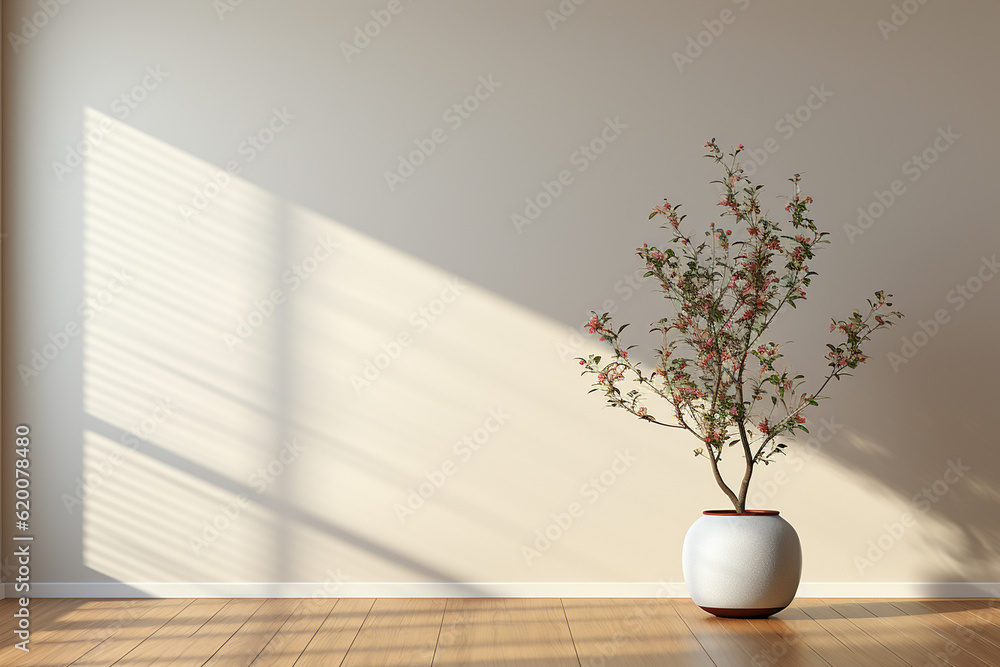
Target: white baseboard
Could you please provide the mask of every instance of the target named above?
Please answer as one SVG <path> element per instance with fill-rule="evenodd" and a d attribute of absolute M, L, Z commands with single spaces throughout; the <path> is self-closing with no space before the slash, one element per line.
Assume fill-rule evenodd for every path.
<path fill-rule="evenodd" d="M 31 583 L 30 598 L 90 598 L 191 597 L 236 598 L 377 597 L 569 597 L 622 598 L 689 597 L 684 583 L 647 582 L 631 583 L 576 582 L 554 583 L 531 582 L 497 583 L 409 583 L 405 582 L 283 583 L 52 583 Z M 1000 582 L 803 582 L 798 589 L 798 597 L 849 598 L 1000 598 Z M 6 597 L 20 597 L 11 582 L 4 585 Z"/>
<path fill-rule="evenodd" d="M 1000 598 L 1000 582 L 802 582 L 797 592 L 797 597 L 816 598 Z"/>

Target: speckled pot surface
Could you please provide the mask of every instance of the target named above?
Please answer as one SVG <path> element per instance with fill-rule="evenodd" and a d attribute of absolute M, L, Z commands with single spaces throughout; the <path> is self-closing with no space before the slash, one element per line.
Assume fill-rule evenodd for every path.
<path fill-rule="evenodd" d="M 767 617 L 787 607 L 795 597 L 801 574 L 801 547 L 796 531 L 775 510 L 750 510 L 738 515 L 734 510 L 708 510 L 690 528 L 684 539 L 682 561 L 685 583 L 694 602 L 707 612 L 724 617 Z"/>

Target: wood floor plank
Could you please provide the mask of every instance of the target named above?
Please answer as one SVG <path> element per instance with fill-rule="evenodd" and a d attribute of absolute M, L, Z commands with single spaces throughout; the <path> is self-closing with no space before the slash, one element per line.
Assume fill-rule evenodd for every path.
<path fill-rule="evenodd" d="M 33 649 L 39 648 L 37 631 L 54 627 L 60 616 L 80 607 L 86 601 L 77 599 L 64 599 L 46 598 L 30 600 L 29 609 L 29 630 L 31 634 L 29 646 Z M 0 626 L 0 665 L 16 664 L 15 660 L 23 659 L 25 652 L 18 649 L 14 645 L 22 639 L 14 634 L 19 625 L 19 619 L 13 617 L 13 613 L 18 610 L 19 605 L 11 604 L 6 613 L 10 614 Z"/>
<path fill-rule="evenodd" d="M 76 599 L 31 599 L 28 609 L 30 640 L 28 645 L 32 651 L 41 649 L 39 639 L 43 637 L 50 641 L 59 635 L 43 635 L 42 631 L 54 630 L 58 632 L 60 628 L 59 620 L 62 616 L 83 606 L 87 601 Z M 7 599 L 11 604 L 9 608 L 9 617 L 5 618 L 0 628 L 3 643 L 0 649 L 0 665 L 15 664 L 28 658 L 25 652 L 16 648 L 15 644 L 22 640 L 13 633 L 19 627 L 19 619 L 12 616 L 19 606 L 15 599 Z"/>
<path fill-rule="evenodd" d="M 673 605 L 679 616 L 713 661 L 719 667 L 743 667 L 751 663 L 752 656 L 729 633 L 723 626 L 722 620 L 702 610 L 689 599 L 673 599 Z"/>
<path fill-rule="evenodd" d="M 816 622 L 821 627 L 833 635 L 853 653 L 853 658 L 865 665 L 879 665 L 883 667 L 911 667 L 908 663 L 869 635 L 862 629 L 821 601 L 812 600 L 799 606 L 800 609 Z"/>
<path fill-rule="evenodd" d="M 830 665 L 849 667 L 868 667 L 858 661 L 846 646 L 827 630 L 818 624 L 801 609 L 801 605 L 813 602 L 812 600 L 795 599 L 789 607 L 772 616 L 771 620 L 781 621 L 784 632 L 792 635 L 795 639 L 793 646 L 809 649 Z M 780 652 L 781 645 L 776 645 L 777 650 L 771 653 L 771 658 Z"/>
<path fill-rule="evenodd" d="M 251 664 L 251 667 L 292 667 L 338 602 L 336 598 L 310 598 L 301 601 L 294 611 Z"/>
<path fill-rule="evenodd" d="M 204 663 L 205 667 L 245 667 L 252 663 L 274 636 L 279 629 L 288 619 L 302 601 L 297 599 L 277 598 L 265 600 L 245 623 Z"/>
<path fill-rule="evenodd" d="M 1000 628 L 976 614 L 968 605 L 956 601 L 942 600 L 922 600 L 922 604 L 946 619 L 965 629 L 978 635 L 995 646 L 1000 650 Z"/>
<path fill-rule="evenodd" d="M 746 619 L 745 623 L 756 631 L 764 643 L 764 647 L 753 654 L 754 663 L 761 666 L 770 665 L 797 667 L 828 667 L 829 663 L 816 653 L 801 633 L 801 629 L 797 630 L 794 626 L 779 618 L 770 617 L 763 619 Z M 822 628 L 814 628 L 814 632 L 823 632 Z"/>
<path fill-rule="evenodd" d="M 137 617 L 127 617 L 123 614 L 122 622 L 102 641 L 94 646 L 71 664 L 72 667 L 104 667 L 115 663 L 156 632 L 194 601 L 193 599 L 169 599 L 146 601 L 152 603 L 145 606 L 143 612 Z"/>
<path fill-rule="evenodd" d="M 961 626 L 957 625 L 940 613 L 936 613 L 919 600 L 892 600 L 891 604 L 920 622 L 944 638 L 944 652 L 948 655 L 960 655 L 959 650 L 969 654 L 990 665 L 1000 664 L 1000 651 L 995 645 L 976 634 Z"/>
<path fill-rule="evenodd" d="M 670 599 L 597 599 L 575 598 L 562 601 L 580 663 L 584 665 L 604 665 L 608 667 L 656 667 L 666 664 L 680 664 L 698 667 L 714 667 L 714 663 L 678 615 Z"/>
<path fill-rule="evenodd" d="M 5 648 L 0 657 L 18 656 L 13 664 L 25 667 L 40 665 L 68 665 L 106 638 L 113 628 L 132 619 L 132 610 L 136 604 L 135 600 L 105 599 L 101 600 L 77 600 L 65 608 L 60 607 L 56 614 L 46 620 L 36 618 L 31 627 L 31 651 L 25 654 L 12 646 L 7 648 L 17 652 L 9 655 Z"/>
<path fill-rule="evenodd" d="M 758 664 L 766 660 L 779 664 L 793 664 L 797 667 L 805 663 L 799 662 L 798 657 L 806 661 L 813 660 L 808 664 L 812 667 L 826 667 L 827 663 L 813 653 L 810 657 L 809 651 L 801 651 L 795 662 L 789 661 L 776 645 L 762 636 L 748 619 L 719 619 L 721 627 L 751 656 L 750 664 Z"/>
<path fill-rule="evenodd" d="M 36 628 L 42 627 L 57 615 L 71 609 L 79 607 L 86 601 L 77 599 L 53 598 L 41 598 L 30 600 L 28 607 L 29 620 L 32 626 Z M 19 619 L 13 616 L 20 606 L 15 599 L 8 598 L 2 601 L 9 603 L 3 612 L 3 616 L 0 620 L 0 637 L 6 638 L 11 637 L 18 624 Z"/>
<path fill-rule="evenodd" d="M 264 599 L 235 599 L 229 601 L 224 608 L 187 640 L 171 662 L 161 661 L 157 664 L 183 666 L 202 665 L 208 656 L 213 655 L 233 636 L 264 603 Z"/>
<path fill-rule="evenodd" d="M 370 599 L 343 598 L 338 601 L 306 646 L 297 662 L 293 663 L 298 667 L 321 667 L 341 664 L 355 640 L 364 622 L 371 612 L 376 600 Z"/>
<path fill-rule="evenodd" d="M 193 601 L 113 664 L 117 667 L 159 664 L 159 660 L 167 660 L 175 656 L 193 635 L 225 607 L 229 600 L 216 598 L 200 598 Z"/>
<path fill-rule="evenodd" d="M 934 650 L 938 648 L 935 641 L 922 642 L 900 630 L 892 620 L 877 616 L 853 600 L 831 599 L 823 602 L 864 631 L 872 640 L 880 643 L 909 664 L 919 666 L 935 664 Z M 937 637 L 932 633 L 923 633 L 928 637 Z"/>
<path fill-rule="evenodd" d="M 714 665 L 708 653 L 690 630 L 679 614 L 674 599 L 663 598 L 646 600 L 616 599 L 611 601 L 628 612 L 624 620 L 628 623 L 631 619 L 631 628 L 627 625 L 624 631 L 634 634 L 634 641 L 630 643 L 636 653 L 654 658 L 652 663 L 643 662 L 638 664 L 655 664 Z"/>
<path fill-rule="evenodd" d="M 893 626 L 921 645 L 938 660 L 957 667 L 984 667 L 990 665 L 969 652 L 962 650 L 953 642 L 930 627 L 920 614 L 908 614 L 890 601 L 882 600 L 856 599 L 857 603 L 874 614 L 892 623 Z"/>
<path fill-rule="evenodd" d="M 200 666 L 235 634 L 238 629 L 242 626 L 263 603 L 264 599 L 233 599 L 226 602 L 223 607 L 184 641 L 175 641 L 168 647 L 160 645 L 157 649 L 157 665 L 184 667 Z M 127 658 L 132 654 L 128 654 L 121 664 L 129 664 Z M 140 648 L 146 644 L 144 641 Z"/>
<path fill-rule="evenodd" d="M 1000 599 L 968 598 L 961 599 L 941 600 L 952 602 L 959 605 L 977 615 L 985 621 L 995 625 L 1000 625 Z"/>
<path fill-rule="evenodd" d="M 17 598 L 3 598 L 0 602 L 0 636 L 6 637 L 9 630 L 13 629 L 16 625 L 16 620 L 13 615 L 20 607 L 19 603 Z M 80 602 L 71 600 L 54 598 L 42 598 L 38 599 L 30 599 L 28 607 L 29 617 L 33 615 L 43 613 L 43 610 L 47 607 L 60 604 L 67 604 L 71 602 Z"/>
<path fill-rule="evenodd" d="M 402 665 L 417 667 L 431 665 L 437 640 L 440 633 L 446 603 L 446 599 L 397 599 L 382 598 L 375 601 L 360 628 L 341 665 L 345 667 L 373 665 L 373 657 L 378 664 L 387 666 Z M 337 613 L 339 606 L 332 613 Z"/>
<path fill-rule="evenodd" d="M 1000 665 L 1000 647 L 945 613 L 937 613 L 930 607 L 917 600 L 893 600 L 892 605 L 915 617 L 947 640 L 945 644 L 945 652 L 951 654 L 957 648 L 973 655 L 988 664 L 995 665 Z"/>
<path fill-rule="evenodd" d="M 958 599 L 951 601 L 967 610 L 978 617 L 983 621 L 995 627 L 1000 627 L 1000 599 Z"/>
<path fill-rule="evenodd" d="M 579 662 L 562 601 L 557 598 L 473 598 L 469 599 L 449 599 L 442 620 L 441 631 L 433 658 L 433 667 L 456 667 L 469 665 L 486 666 L 501 665 L 508 667 L 579 667 Z"/>
<path fill-rule="evenodd" d="M 0 650 L 0 664 L 21 667 L 97 667 L 137 665 L 220 666 L 401 665 L 431 667 L 563 667 L 600 665 L 604 667 L 714 666 L 875 667 L 988 667 L 1000 665 L 1000 602 L 993 599 L 796 600 L 791 607 L 768 619 L 719 619 L 698 609 L 690 599 L 306 599 L 160 599 L 33 599 L 31 610 L 32 650 L 28 655 L 14 648 L 12 636 Z M 0 603 L 0 629 L 14 630 L 15 600 Z"/>

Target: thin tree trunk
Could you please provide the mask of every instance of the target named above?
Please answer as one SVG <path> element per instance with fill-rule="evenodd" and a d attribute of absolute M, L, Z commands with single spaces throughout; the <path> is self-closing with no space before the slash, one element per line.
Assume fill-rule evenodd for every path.
<path fill-rule="evenodd" d="M 741 484 L 738 498 L 736 502 L 736 512 L 741 514 L 745 512 L 746 498 L 753 471 L 754 461 L 754 457 L 750 450 L 749 439 L 743 422 L 739 422 L 738 426 L 744 451 L 746 466 L 744 476 Z"/>
<path fill-rule="evenodd" d="M 718 467 L 714 452 L 709 445 L 707 454 L 711 463 L 713 474 L 717 483 L 721 489 L 729 498 L 737 512 L 741 513 L 739 506 L 739 499 L 736 495 L 725 482 L 722 477 Z"/>

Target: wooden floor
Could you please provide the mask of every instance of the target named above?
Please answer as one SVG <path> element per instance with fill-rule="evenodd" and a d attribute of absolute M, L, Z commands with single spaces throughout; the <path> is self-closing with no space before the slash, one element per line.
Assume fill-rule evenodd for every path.
<path fill-rule="evenodd" d="M 541 667 L 666 666 L 912 666 L 1000 666 L 1000 600 L 834 600 L 802 599 L 774 617 L 762 620 L 716 619 L 683 599 L 174 599 L 110 600 L 42 599 L 31 601 L 31 653 L 14 649 L 15 600 L 0 600 L 0 666 L 211 665 L 310 665 L 535 666 Z"/>

